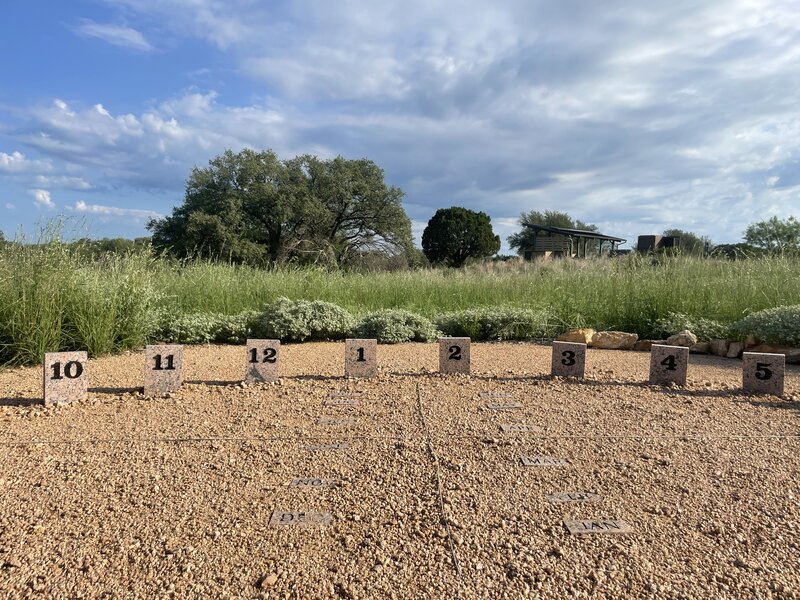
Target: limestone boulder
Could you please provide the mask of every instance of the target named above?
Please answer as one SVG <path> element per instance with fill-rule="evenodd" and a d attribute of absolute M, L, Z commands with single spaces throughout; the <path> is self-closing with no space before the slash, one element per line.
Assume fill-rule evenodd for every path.
<path fill-rule="evenodd" d="M 643 339 L 635 342 L 632 348 L 634 351 L 638 351 L 649 352 L 654 344 L 658 345 L 662 345 L 666 344 L 666 340 L 655 340 Z"/>
<path fill-rule="evenodd" d="M 744 345 L 742 342 L 734 341 L 735 342 L 730 342 L 726 356 L 729 358 L 735 358 L 741 355 L 744 349 Z"/>
<path fill-rule="evenodd" d="M 690 347 L 690 352 L 692 353 L 705 354 L 709 354 L 711 351 L 711 344 L 708 342 L 698 342 Z"/>
<path fill-rule="evenodd" d="M 698 340 L 697 336 L 692 332 L 688 330 L 683 330 L 676 334 L 671 336 L 667 340 L 667 345 L 687 347 L 691 348 L 693 345 L 697 344 Z"/>
<path fill-rule="evenodd" d="M 594 334 L 591 341 L 591 347 L 603 349 L 632 349 L 638 338 L 638 334 L 616 331 L 601 331 Z"/>
<path fill-rule="evenodd" d="M 596 331 L 591 328 L 582 328 L 578 329 L 573 329 L 565 332 L 558 336 L 557 341 L 576 343 L 581 343 L 590 344 Z"/>
<path fill-rule="evenodd" d="M 727 356 L 729 344 L 729 341 L 724 339 L 715 339 L 710 342 L 711 349 L 711 353 L 718 356 Z"/>

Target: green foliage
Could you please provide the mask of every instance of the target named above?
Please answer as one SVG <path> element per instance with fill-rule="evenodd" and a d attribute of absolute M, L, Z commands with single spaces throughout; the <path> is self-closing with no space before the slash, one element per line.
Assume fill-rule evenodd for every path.
<path fill-rule="evenodd" d="M 385 185 L 383 171 L 368 159 L 348 160 L 341 157 L 326 161 L 307 155 L 282 162 L 273 151 L 256 152 L 246 149 L 237 154 L 229 150 L 213 159 L 205 169 L 194 169 L 188 181 L 184 203 L 165 219 L 149 221 L 148 227 L 153 233 L 153 246 L 179 257 L 197 256 L 253 265 L 268 265 L 292 260 L 301 264 L 316 263 L 340 265 L 365 252 L 377 252 L 390 256 L 412 249 L 411 224 L 401 204 L 402 190 Z"/>
<path fill-rule="evenodd" d="M 686 231 L 679 229 L 673 228 L 664 230 L 663 235 L 677 237 L 679 238 L 678 249 L 683 255 L 702 256 L 705 254 L 706 248 L 711 249 L 712 245 L 710 238 L 707 236 L 699 236 L 692 232 Z"/>
<path fill-rule="evenodd" d="M 758 248 L 748 243 L 738 243 L 734 244 L 719 244 L 714 246 L 710 256 L 717 258 L 725 258 L 731 260 L 741 260 L 760 257 L 764 256 L 765 252 L 762 248 Z"/>
<path fill-rule="evenodd" d="M 800 222 L 795 217 L 791 216 L 784 220 L 779 219 L 776 215 L 768 220 L 757 222 L 748 226 L 745 232 L 744 238 L 747 243 L 770 252 L 776 252 L 795 251 L 800 249 Z"/>
<path fill-rule="evenodd" d="M 257 319 L 255 334 L 259 337 L 297 342 L 312 340 L 331 340 L 344 339 L 350 335 L 355 325 L 355 319 L 348 311 L 330 302 L 318 301 L 292 300 L 281 296 L 263 311 Z"/>
<path fill-rule="evenodd" d="M 564 328 L 562 323 L 546 309 L 534 310 L 499 306 L 497 307 L 486 307 L 446 313 L 438 317 L 436 321 L 439 328 L 448 336 L 465 336 L 477 341 L 490 340 L 519 340 L 554 337 Z"/>
<path fill-rule="evenodd" d="M 159 329 L 153 334 L 153 338 L 163 342 L 187 344 L 206 344 L 210 343 L 231 344 L 241 344 L 245 342 L 257 326 L 260 315 L 257 311 L 247 311 L 234 315 L 225 315 L 213 313 L 195 313 L 183 314 L 166 311 L 161 314 Z"/>
<path fill-rule="evenodd" d="M 684 330 L 689 330 L 697 336 L 699 341 L 709 341 L 713 339 L 725 338 L 729 335 L 730 331 L 729 327 L 717 321 L 703 317 L 691 316 L 680 313 L 668 312 L 665 316 L 658 319 L 653 323 L 652 330 L 656 337 L 663 339 Z"/>
<path fill-rule="evenodd" d="M 518 221 L 522 230 L 508 237 L 509 246 L 519 254 L 523 254 L 525 250 L 534 248 L 534 231 L 527 225 L 536 225 L 592 231 L 596 232 L 598 229 L 596 225 L 585 223 L 579 220 L 575 220 L 568 214 L 564 212 L 546 210 L 545 212 L 533 211 L 521 213 Z M 588 249 L 596 248 L 596 243 L 589 242 Z"/>
<path fill-rule="evenodd" d="M 443 263 L 452 267 L 461 267 L 468 258 L 479 258 L 488 257 L 498 252 L 500 248 L 500 238 L 493 233 L 490 217 L 486 213 L 473 211 L 460 207 L 452 207 L 447 209 L 439 209 L 430 220 L 422 236 L 422 246 L 426 257 L 433 263 Z"/>
<path fill-rule="evenodd" d="M 771 308 L 755 312 L 738 321 L 732 325 L 732 330 L 744 335 L 753 335 L 764 342 L 768 343 L 795 346 L 800 346 L 800 305 L 790 305 Z"/>
<path fill-rule="evenodd" d="M 406 310 L 386 309 L 366 314 L 356 326 L 354 335 L 361 338 L 376 339 L 381 343 L 400 343 L 412 341 L 419 342 L 427 342 L 437 339 L 440 333 L 430 320 Z"/>

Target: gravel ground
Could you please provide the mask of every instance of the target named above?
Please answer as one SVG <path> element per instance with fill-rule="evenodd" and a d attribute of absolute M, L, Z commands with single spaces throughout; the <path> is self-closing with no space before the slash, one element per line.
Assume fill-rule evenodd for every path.
<path fill-rule="evenodd" d="M 586 381 L 549 378 L 550 347 L 525 344 L 477 344 L 472 347 L 473 375 L 438 376 L 438 345 L 414 344 L 378 347 L 379 376 L 369 381 L 343 378 L 343 343 L 283 346 L 281 382 L 243 387 L 243 347 L 186 347 L 184 388 L 166 398 L 146 399 L 140 392 L 143 354 L 131 354 L 89 361 L 90 399 L 70 406 L 42 407 L 40 367 L 0 371 L 0 597 L 92 597 L 351 598 L 693 597 L 800 598 L 800 367 L 788 366 L 784 398 L 743 396 L 740 361 L 692 355 L 686 388 L 647 386 L 648 354 L 588 350 Z M 627 535 L 570 535 L 562 522 L 573 519 L 624 520 L 633 530 Z M 601 496 L 596 502 L 552 504 L 547 494 L 587 491 Z M 521 456 L 548 456 L 569 461 L 563 466 L 522 466 Z M 288 511 L 306 512 L 302 526 L 269 523 Z M 530 425 L 533 431 L 503 432 L 499 424 Z M 517 404 L 504 410 L 488 405 Z"/>

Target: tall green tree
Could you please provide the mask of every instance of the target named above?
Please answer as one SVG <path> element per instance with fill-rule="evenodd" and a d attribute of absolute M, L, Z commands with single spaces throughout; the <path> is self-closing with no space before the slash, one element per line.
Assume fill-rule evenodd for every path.
<path fill-rule="evenodd" d="M 547 210 L 543 212 L 536 211 L 522 212 L 519 218 L 519 224 L 522 230 L 508 237 L 509 246 L 519 254 L 523 254 L 525 250 L 534 247 L 534 231 L 526 225 L 536 225 L 583 230 L 597 232 L 597 226 L 574 219 L 566 212 Z"/>
<path fill-rule="evenodd" d="M 692 232 L 674 228 L 664 230 L 663 236 L 679 237 L 678 248 L 682 254 L 687 254 L 695 256 L 701 256 L 705 254 L 706 249 L 711 250 L 712 246 L 711 239 L 707 236 L 700 236 Z"/>
<path fill-rule="evenodd" d="M 341 265 L 348 257 L 363 251 L 379 251 L 389 254 L 401 252 L 412 247 L 411 224 L 401 205 L 402 190 L 385 185 L 383 171 L 369 159 L 347 160 L 341 157 L 326 161 L 306 154 L 283 162 L 270 150 L 261 152 L 245 149 L 237 154 L 229 150 L 211 160 L 207 169 L 194 168 L 188 180 L 184 202 L 166 218 L 149 222 L 154 248 L 167 250 L 178 256 L 200 255 L 251 264 L 272 264 L 299 257 L 323 258 Z"/>
<path fill-rule="evenodd" d="M 454 267 L 461 267 L 468 258 L 480 258 L 492 256 L 498 252 L 501 244 L 499 236 L 493 233 L 490 216 L 482 212 L 477 212 L 461 207 L 452 207 L 445 209 L 439 209 L 429 221 L 422 235 L 422 247 L 425 255 L 431 263 L 441 263 Z"/>
<path fill-rule="evenodd" d="M 744 235 L 745 242 L 769 252 L 784 251 L 792 251 L 800 249 L 800 222 L 793 215 L 782 221 L 776 215 L 767 220 L 754 223 L 748 226 Z"/>

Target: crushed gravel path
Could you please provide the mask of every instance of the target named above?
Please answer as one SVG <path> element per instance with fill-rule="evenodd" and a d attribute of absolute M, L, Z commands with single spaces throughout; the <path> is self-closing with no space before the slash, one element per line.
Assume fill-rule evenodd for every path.
<path fill-rule="evenodd" d="M 243 386 L 244 348 L 226 346 L 186 347 L 186 384 L 167 398 L 147 399 L 140 393 L 143 353 L 90 360 L 89 399 L 70 406 L 41 406 L 41 368 L 0 370 L 0 597 L 64 597 L 383 598 L 655 597 L 800 598 L 800 366 L 787 366 L 785 397 L 745 396 L 741 391 L 741 361 L 692 354 L 686 388 L 647 386 L 648 353 L 588 350 L 585 381 L 550 378 L 550 347 L 530 344 L 473 344 L 473 375 L 439 376 L 437 344 L 378 346 L 379 376 L 369 381 L 343 378 L 343 343 L 284 345 L 281 382 Z M 564 520 L 625 521 L 633 530 L 627 535 L 570 535 Z M 553 503 L 546 496 L 566 492 L 598 494 L 598 501 Z M 522 456 L 565 459 L 562 466 L 522 466 Z M 285 524 L 289 512 L 302 513 L 300 525 Z"/>

